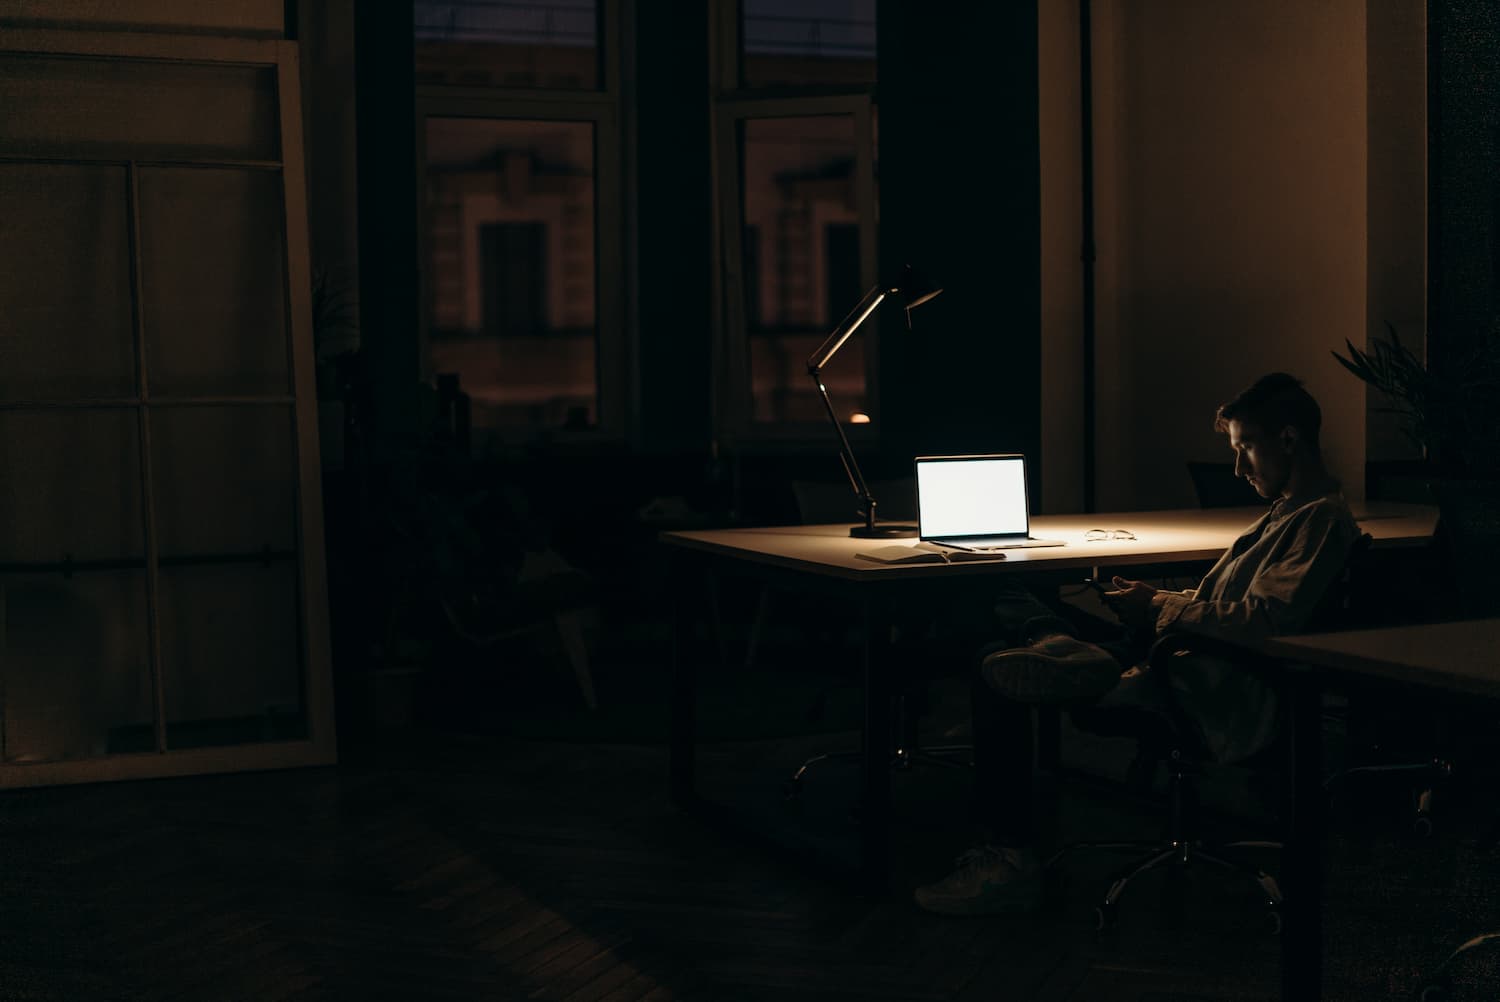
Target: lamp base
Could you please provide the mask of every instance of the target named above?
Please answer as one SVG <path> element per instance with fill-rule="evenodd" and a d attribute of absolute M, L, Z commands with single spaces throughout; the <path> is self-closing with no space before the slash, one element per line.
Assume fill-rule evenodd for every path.
<path fill-rule="evenodd" d="M 915 537 L 919 534 L 917 526 L 894 524 L 882 524 L 871 527 L 864 525 L 856 525 L 851 528 L 849 533 L 852 538 L 906 538 Z"/>

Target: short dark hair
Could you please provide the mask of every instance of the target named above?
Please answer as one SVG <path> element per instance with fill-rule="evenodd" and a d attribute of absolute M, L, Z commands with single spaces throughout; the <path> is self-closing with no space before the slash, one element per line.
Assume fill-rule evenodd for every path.
<path fill-rule="evenodd" d="M 1318 447 L 1322 413 L 1317 402 L 1304 387 L 1302 381 L 1284 372 L 1273 372 L 1262 377 L 1231 400 L 1221 405 L 1216 412 L 1214 426 L 1217 431 L 1226 431 L 1230 420 L 1253 425 L 1264 431 L 1275 433 L 1287 426 L 1296 428 L 1302 440 L 1312 447 Z"/>

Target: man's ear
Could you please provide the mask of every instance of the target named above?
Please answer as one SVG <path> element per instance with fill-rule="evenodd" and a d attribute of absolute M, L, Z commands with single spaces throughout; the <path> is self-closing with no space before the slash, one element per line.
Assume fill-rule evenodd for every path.
<path fill-rule="evenodd" d="M 1286 454 L 1290 455 L 1294 453 L 1300 440 L 1300 434 L 1295 426 L 1288 425 L 1283 427 L 1279 435 L 1279 438 Z"/>

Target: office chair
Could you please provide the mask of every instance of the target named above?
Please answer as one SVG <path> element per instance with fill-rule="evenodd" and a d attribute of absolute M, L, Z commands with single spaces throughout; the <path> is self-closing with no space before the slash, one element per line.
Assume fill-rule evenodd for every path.
<path fill-rule="evenodd" d="M 923 680 L 908 677 L 898 680 L 894 698 L 891 733 L 888 737 L 892 770 L 906 770 L 917 763 L 947 768 L 968 768 L 971 764 L 972 744 L 921 745 L 918 729 Z M 849 488 L 847 484 L 829 484 L 795 480 L 792 485 L 802 522 L 811 524 L 849 520 Z M 881 518 L 890 521 L 914 521 L 916 517 L 915 477 L 873 482 L 870 489 L 881 501 Z M 803 781 L 813 767 L 823 762 L 859 760 L 863 753 L 857 747 L 815 754 L 803 761 L 783 783 L 783 793 L 790 800 L 800 796 Z M 895 662 L 903 664 L 923 661 L 920 656 L 898 657 Z M 766 601 L 769 593 L 763 593 L 762 602 Z"/>
<path fill-rule="evenodd" d="M 1071 853 L 1094 850 L 1129 851 L 1139 854 L 1117 872 L 1095 909 L 1096 928 L 1102 932 L 1115 926 L 1119 899 L 1133 880 L 1145 872 L 1171 867 L 1180 869 L 1198 861 L 1238 874 L 1257 885 L 1265 900 L 1268 929 L 1280 933 L 1282 895 L 1275 877 L 1256 864 L 1238 858 L 1241 849 L 1280 850 L 1279 840 L 1251 838 L 1210 841 L 1201 835 L 1196 780 L 1204 769 L 1217 764 L 1190 720 L 1169 701 L 1166 714 L 1133 708 L 1091 707 L 1072 710 L 1071 719 L 1082 730 L 1111 737 L 1135 737 L 1139 750 L 1129 772 L 1136 778 L 1152 775 L 1156 761 L 1165 762 L 1167 773 L 1167 828 L 1161 840 L 1088 841 L 1066 844 L 1047 860 L 1049 870 Z M 1201 636 L 1175 632 L 1159 637 L 1150 654 L 1150 669 L 1165 687 L 1175 659 L 1192 653 L 1225 658 L 1244 671 L 1269 671 L 1273 665 L 1242 648 Z M 1309 622 L 1309 632 L 1351 626 L 1355 615 L 1356 575 L 1373 540 L 1364 533 L 1351 545 L 1341 574 L 1324 595 Z M 1287 727 L 1278 726 L 1276 740 L 1238 765 L 1261 777 L 1287 754 Z"/>
<path fill-rule="evenodd" d="M 1450 751 L 1456 740 L 1452 721 L 1433 711 L 1421 717 L 1422 733 L 1414 735 L 1412 717 L 1406 705 L 1354 693 L 1348 699 L 1344 717 L 1368 761 L 1349 766 L 1332 775 L 1326 784 L 1331 795 L 1357 777 L 1394 778 L 1407 781 L 1412 801 L 1410 827 L 1413 834 L 1425 838 L 1434 832 L 1436 804 L 1455 767 Z M 1500 561 L 1500 504 L 1492 487 L 1459 481 L 1435 481 L 1430 487 L 1442 510 L 1428 556 L 1435 559 L 1435 580 L 1423 580 L 1427 608 L 1414 610 L 1417 617 L 1474 618 L 1500 615 L 1500 591 L 1494 586 L 1493 569 Z M 1385 620 L 1413 614 L 1412 610 L 1388 610 Z M 1393 759 L 1388 744 L 1406 749 Z"/>
<path fill-rule="evenodd" d="M 805 525 L 847 522 L 853 524 L 857 519 L 857 501 L 848 482 L 793 480 L 791 484 L 799 523 Z M 871 492 L 880 500 L 879 508 L 881 521 L 914 521 L 916 516 L 915 477 L 890 480 L 878 480 L 870 483 Z M 748 625 L 742 666 L 748 670 L 755 665 L 774 605 L 774 588 L 763 584 L 758 590 L 755 607 Z M 801 629 L 827 646 L 834 644 L 836 631 L 823 616 L 802 616 Z"/>
<path fill-rule="evenodd" d="M 1446 596 L 1450 609 L 1467 619 L 1500 615 L 1500 590 L 1496 589 L 1492 575 L 1500 554 L 1500 487 L 1472 482 L 1437 482 L 1431 486 L 1441 512 L 1435 538 L 1447 571 L 1449 590 Z M 1458 946 L 1424 977 L 1419 996 L 1422 1002 L 1439 1002 L 1452 996 L 1456 970 L 1478 950 L 1500 942 L 1500 931 L 1490 930 L 1474 935 Z M 1493 817 L 1480 843 L 1493 851 L 1500 839 L 1500 816 Z"/>

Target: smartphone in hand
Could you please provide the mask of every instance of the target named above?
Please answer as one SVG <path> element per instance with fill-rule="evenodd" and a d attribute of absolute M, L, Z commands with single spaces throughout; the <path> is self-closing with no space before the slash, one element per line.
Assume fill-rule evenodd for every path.
<path fill-rule="evenodd" d="M 1093 578 L 1086 578 L 1083 583 L 1094 589 L 1102 596 L 1107 592 L 1112 592 L 1120 590 L 1110 581 L 1105 581 Z"/>

